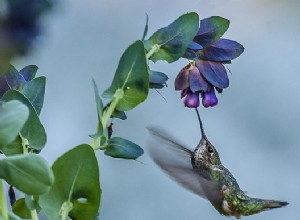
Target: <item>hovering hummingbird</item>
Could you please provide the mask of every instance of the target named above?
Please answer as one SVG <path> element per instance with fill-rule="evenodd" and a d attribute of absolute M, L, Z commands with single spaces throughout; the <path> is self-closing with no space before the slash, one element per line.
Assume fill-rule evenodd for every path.
<path fill-rule="evenodd" d="M 249 197 L 240 188 L 236 180 L 227 168 L 222 165 L 218 152 L 205 135 L 201 119 L 197 109 L 196 109 L 200 125 L 201 134 L 201 138 L 199 143 L 193 151 L 185 147 L 161 129 L 149 127 L 148 128 L 151 134 L 155 136 L 159 141 L 166 144 L 165 149 L 154 143 L 149 150 L 150 155 L 156 164 L 176 181 L 184 187 L 200 196 L 209 200 L 210 202 L 221 215 L 230 216 L 235 216 L 238 220 L 242 216 L 247 216 L 275 208 L 279 208 L 288 205 L 287 202 L 272 200 L 267 200 Z"/>

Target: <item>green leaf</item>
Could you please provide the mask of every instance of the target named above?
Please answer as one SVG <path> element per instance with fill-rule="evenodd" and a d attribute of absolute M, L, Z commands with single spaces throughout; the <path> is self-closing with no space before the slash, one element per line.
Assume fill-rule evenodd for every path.
<path fill-rule="evenodd" d="M 154 49 L 156 50 L 154 54 L 149 58 L 154 62 L 160 60 L 164 60 L 170 63 L 175 61 L 179 59 L 179 58 L 183 56 L 188 46 L 192 41 L 199 27 L 199 17 L 197 13 L 192 12 L 181 16 L 176 20 L 168 26 L 160 29 L 153 34 L 149 39 L 145 41 L 145 47 L 148 52 Z"/>
<path fill-rule="evenodd" d="M 2 97 L 5 92 L 11 89 L 18 89 L 26 82 L 25 80 L 18 72 L 14 67 L 15 66 L 10 65 L 6 72 L 0 74 L 0 97 Z"/>
<path fill-rule="evenodd" d="M 34 107 L 38 115 L 40 114 L 43 105 L 44 99 L 45 90 L 46 78 L 43 76 L 42 76 L 32 80 L 25 84 L 21 91 L 28 99 Z"/>
<path fill-rule="evenodd" d="M 109 138 L 107 145 L 108 145 L 104 152 L 105 154 L 115 158 L 134 159 L 136 159 L 144 153 L 143 149 L 141 147 L 134 143 L 128 140 L 124 139 L 120 137 L 114 137 L 110 139 Z"/>
<path fill-rule="evenodd" d="M 39 210 L 41 209 L 37 201 L 38 199 L 37 195 L 36 198 L 33 198 L 33 196 L 29 195 L 26 194 L 25 196 L 25 200 L 26 206 L 27 206 L 29 210 Z"/>
<path fill-rule="evenodd" d="M 124 111 L 120 111 L 116 109 L 115 108 L 111 115 L 111 118 L 118 118 L 124 120 L 128 119 L 127 118 L 127 117 Z M 104 111 L 108 111 L 107 110 L 109 107 L 111 103 L 109 103 L 104 107 Z"/>
<path fill-rule="evenodd" d="M 149 17 L 147 13 L 146 15 L 146 22 L 143 34 L 142 38 L 143 42 L 148 32 L 148 25 Z"/>
<path fill-rule="evenodd" d="M 7 91 L 13 89 L 19 90 L 28 82 L 33 79 L 37 71 L 38 67 L 34 65 L 30 65 L 25 67 L 21 70 L 18 72 L 15 68 L 14 66 L 10 65 L 6 72 L 0 74 L 0 98 Z"/>
<path fill-rule="evenodd" d="M 32 154 L 27 154 L 25 155 L 19 155 L 13 156 L 6 158 L 0 159 L 0 178 L 4 179 L 7 183 L 15 187 L 21 191 L 27 194 L 32 195 L 40 195 L 46 193 L 50 188 L 53 182 L 53 175 L 47 163 L 43 158 L 38 155 Z"/>
<path fill-rule="evenodd" d="M 3 99 L 4 100 L 8 101 L 13 100 L 17 100 L 21 102 L 27 106 L 29 110 L 29 115 L 28 119 L 24 125 L 20 132 L 23 138 L 27 139 L 28 143 L 30 147 L 37 150 L 41 150 L 44 146 L 46 143 L 46 134 L 43 126 L 41 123 L 36 111 L 35 110 L 33 106 L 30 102 L 23 94 L 16 90 L 10 90 L 4 94 Z"/>
<path fill-rule="evenodd" d="M 39 68 L 35 65 L 29 65 L 25 67 L 19 71 L 19 73 L 25 80 L 26 81 L 28 82 L 32 80 L 35 76 L 38 69 Z"/>
<path fill-rule="evenodd" d="M 93 86 L 94 90 L 96 105 L 97 110 L 98 120 L 97 133 L 100 135 L 102 135 L 103 131 L 103 126 L 101 122 L 102 115 L 104 106 L 103 105 L 102 99 L 100 97 L 98 88 L 96 83 L 94 79 L 92 79 Z"/>
<path fill-rule="evenodd" d="M 25 198 L 20 198 L 22 199 L 19 199 L 14 203 L 12 207 L 12 211 L 17 215 L 22 218 L 27 218 L 27 219 L 31 218 L 31 216 L 30 211 L 26 205 L 25 200 Z"/>
<path fill-rule="evenodd" d="M 10 143 L 15 139 L 27 120 L 29 115 L 29 111 L 26 105 L 25 105 L 19 101 L 13 100 L 8 102 L 0 104 L 0 150 L 2 145 L 3 146 L 4 146 Z"/>
<path fill-rule="evenodd" d="M 168 76 L 165 74 L 161 72 L 155 71 L 150 71 L 149 76 L 150 77 L 149 80 L 150 84 L 149 85 L 150 88 L 159 89 L 160 89 L 167 85 L 166 81 L 168 80 Z"/>
<path fill-rule="evenodd" d="M 103 93 L 103 97 L 111 99 L 116 98 L 120 99 L 116 107 L 120 111 L 126 111 L 130 110 L 146 99 L 148 94 L 149 86 L 149 80 L 148 67 L 145 54 L 143 43 L 140 41 L 136 41 L 135 43 L 128 47 L 124 53 L 121 58 L 111 86 Z"/>
<path fill-rule="evenodd" d="M 114 118 L 118 118 L 124 120 L 128 119 L 127 118 L 127 117 L 124 111 L 119 111 L 115 109 L 116 110 L 112 113 L 111 117 Z"/>
<path fill-rule="evenodd" d="M 67 152 L 62 156 L 56 160 L 52 167 L 54 173 L 55 179 L 53 186 L 47 194 L 41 196 L 39 201 L 40 205 L 48 218 L 52 220 L 60 220 L 61 218 L 60 213 L 66 213 L 73 219 L 88 220 L 92 219 L 97 215 L 100 203 L 101 191 L 99 179 L 99 170 L 97 160 L 94 152 L 90 145 L 82 144 Z M 68 207 L 72 210 L 68 213 Z"/>
<path fill-rule="evenodd" d="M 22 139 L 19 134 L 14 141 L 7 145 L 1 145 L 0 143 L 0 148 L 2 153 L 6 156 L 10 156 L 18 154 L 22 154 L 24 153 L 23 150 Z"/>

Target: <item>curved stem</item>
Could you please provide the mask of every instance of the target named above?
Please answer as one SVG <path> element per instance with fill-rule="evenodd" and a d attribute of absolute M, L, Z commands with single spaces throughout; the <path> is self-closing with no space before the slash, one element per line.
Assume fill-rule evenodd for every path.
<path fill-rule="evenodd" d="M 4 191 L 3 185 L 3 181 L 4 180 L 0 179 L 0 201 L 1 215 L 4 220 L 9 220 L 8 211 L 6 201 L 6 197 Z"/>
<path fill-rule="evenodd" d="M 106 127 L 108 122 L 111 117 L 111 116 L 115 109 L 120 99 L 122 99 L 123 95 L 124 95 L 124 91 L 121 89 L 117 89 L 114 95 L 114 97 L 112 101 L 108 107 L 103 113 L 102 117 L 101 122 L 104 128 L 105 127 Z"/>
<path fill-rule="evenodd" d="M 36 209 L 32 209 L 34 210 L 30 210 L 30 212 L 32 220 L 38 220 L 39 219 L 37 213 Z"/>

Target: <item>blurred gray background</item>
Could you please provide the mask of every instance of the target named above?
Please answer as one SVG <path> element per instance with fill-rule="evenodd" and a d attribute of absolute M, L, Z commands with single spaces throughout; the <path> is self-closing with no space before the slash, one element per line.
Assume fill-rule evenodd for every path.
<path fill-rule="evenodd" d="M 95 78 L 101 92 L 109 86 L 121 55 L 128 46 L 137 39 L 141 38 L 145 23 L 145 12 L 150 16 L 148 37 L 156 30 L 167 25 L 186 12 L 195 11 L 203 18 L 214 15 L 226 17 L 232 22 L 224 37 L 235 40 L 244 45 L 246 51 L 229 66 L 232 73 L 230 77 L 230 86 L 219 98 L 219 106 L 209 109 L 200 108 L 207 135 L 218 150 L 223 163 L 235 176 L 243 190 L 247 191 L 249 196 L 285 200 L 291 203 L 286 208 L 265 212 L 244 219 L 266 220 L 299 219 L 300 195 L 299 189 L 300 183 L 299 165 L 300 155 L 299 114 L 300 104 L 299 85 L 300 79 L 298 50 L 300 50 L 300 0 L 188 0 L 184 1 L 176 0 L 143 1 L 139 0 L 114 1 L 104 0 L 66 0 L 44 19 L 45 31 L 31 55 L 14 61 L 15 66 L 19 69 L 26 65 L 35 64 L 39 66 L 38 75 L 47 75 L 47 84 L 44 108 L 42 112 L 42 120 L 48 134 L 48 143 L 42 154 L 52 164 L 54 160 L 66 151 L 81 143 L 92 143 L 87 135 L 95 131 L 97 121 L 91 78 Z M 139 160 L 143 163 L 110 158 L 97 151 L 101 172 L 102 196 L 100 216 L 104 220 L 151 220 L 226 219 L 216 212 L 209 202 L 185 190 L 170 179 L 151 161 L 146 153 Z M 129 113 L 126 121 L 114 120 L 114 135 L 127 138 L 144 147 L 149 136 L 145 127 L 150 124 L 158 125 L 168 130 L 193 149 L 199 139 L 199 130 L 195 112 L 184 107 L 178 93 L 174 91 L 173 84 L 175 76 L 188 61 L 182 59 L 170 65 L 164 62 L 151 65 L 153 69 L 167 73 L 170 78 L 169 87 L 161 91 L 167 102 L 155 91 L 150 92 L 148 100 Z"/>

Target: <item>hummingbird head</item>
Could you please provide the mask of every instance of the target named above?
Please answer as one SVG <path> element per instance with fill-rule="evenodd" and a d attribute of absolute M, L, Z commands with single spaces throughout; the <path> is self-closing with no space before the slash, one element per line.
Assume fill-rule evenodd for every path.
<path fill-rule="evenodd" d="M 193 162 L 194 160 L 194 166 L 199 167 L 210 169 L 211 165 L 215 165 L 217 166 L 221 164 L 221 163 L 218 152 L 208 139 L 205 134 L 203 124 L 199 113 L 197 108 L 195 108 L 198 117 L 200 128 L 201 134 L 201 138 L 199 143 L 193 153 L 192 160 Z"/>
<path fill-rule="evenodd" d="M 218 152 L 217 151 L 214 146 L 210 143 L 208 139 L 205 137 L 206 138 L 201 138 L 201 139 L 198 145 L 194 151 L 193 154 L 193 158 L 196 164 L 194 165 L 204 167 L 208 169 L 212 166 L 210 165 L 214 165 L 216 166 L 221 165 L 221 163 Z"/>

